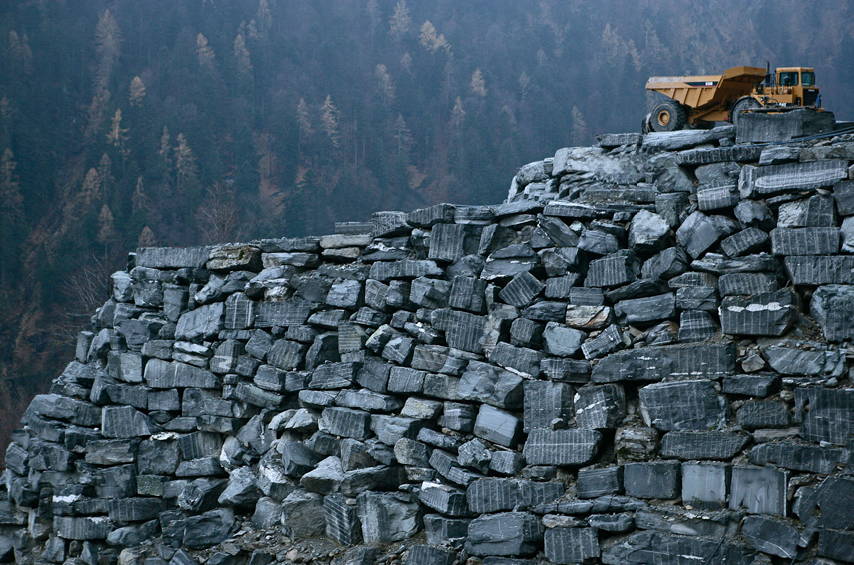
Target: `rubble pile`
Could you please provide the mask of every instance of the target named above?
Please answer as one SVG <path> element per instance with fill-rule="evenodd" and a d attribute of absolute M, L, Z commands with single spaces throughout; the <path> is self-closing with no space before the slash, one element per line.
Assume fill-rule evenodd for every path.
<path fill-rule="evenodd" d="M 438 205 L 409 212 L 378 212 L 369 223 L 340 223 L 335 235 L 191 248 L 144 248 L 131 255 L 128 270 L 112 274 L 112 295 L 78 339 L 76 356 L 46 394 L 35 397 L 8 449 L 0 513 L 0 559 L 60 563 L 196 563 L 195 550 L 215 547 L 207 562 L 265 564 L 294 557 L 239 548 L 233 535 L 251 528 L 294 540 L 324 536 L 343 546 L 358 546 L 347 563 L 373 563 L 382 547 L 414 538 L 395 559 L 413 565 L 465 562 L 504 565 L 532 563 L 832 563 L 854 561 L 853 396 L 850 347 L 854 329 L 854 136 L 780 145 L 736 145 L 733 126 L 668 133 L 603 135 L 598 147 L 568 148 L 518 171 L 505 204 L 493 206 Z"/>

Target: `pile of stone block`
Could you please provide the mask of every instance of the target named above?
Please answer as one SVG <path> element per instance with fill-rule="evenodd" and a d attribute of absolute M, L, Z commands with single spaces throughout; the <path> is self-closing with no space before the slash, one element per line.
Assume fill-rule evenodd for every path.
<path fill-rule="evenodd" d="M 854 391 L 849 349 L 854 335 L 854 140 L 845 139 L 781 146 L 735 145 L 733 127 L 708 130 L 602 136 L 598 147 L 561 149 L 553 158 L 527 165 L 514 178 L 508 202 L 493 206 L 437 205 L 409 212 L 377 212 L 370 223 L 341 224 L 338 234 L 193 248 L 143 248 L 132 254 L 129 269 L 112 275 L 112 294 L 78 338 L 76 356 L 48 391 L 33 400 L 6 453 L 0 517 L 0 560 L 96 564 L 113 562 L 143 542 L 158 550 L 146 563 L 192 563 L 189 550 L 219 545 L 243 526 L 300 539 L 323 535 L 345 545 L 382 545 L 424 535 L 405 555 L 406 564 L 423 565 L 477 558 L 488 564 L 562 563 L 834 563 L 854 560 L 854 466 Z"/>

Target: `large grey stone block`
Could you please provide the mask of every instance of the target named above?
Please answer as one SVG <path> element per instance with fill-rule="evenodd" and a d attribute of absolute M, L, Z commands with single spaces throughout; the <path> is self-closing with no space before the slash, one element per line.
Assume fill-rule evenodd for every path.
<path fill-rule="evenodd" d="M 591 380 L 598 383 L 628 381 L 655 381 L 667 378 L 683 378 L 688 377 L 719 378 L 735 371 L 735 350 L 733 346 L 722 344 L 686 345 L 658 347 L 650 347 L 613 353 L 604 358 L 594 367 Z"/>
<path fill-rule="evenodd" d="M 323 534 L 326 529 L 326 520 L 322 495 L 301 490 L 294 490 L 282 502 L 281 507 L 282 511 L 281 522 L 285 534 L 298 539 L 312 537 Z"/>
<path fill-rule="evenodd" d="M 761 250 L 766 246 L 769 240 L 768 234 L 762 230 L 754 227 L 749 227 L 725 238 L 721 242 L 721 248 L 727 256 L 733 257 Z"/>
<path fill-rule="evenodd" d="M 854 317 L 854 285 L 827 285 L 818 287 L 813 294 L 810 303 L 810 312 L 815 320 L 821 325 L 824 336 L 828 341 L 837 342 L 854 339 L 854 325 L 851 321 Z"/>
<path fill-rule="evenodd" d="M 533 349 L 521 347 L 517 347 L 505 342 L 498 342 L 490 354 L 489 359 L 492 362 L 523 374 L 536 377 L 540 372 L 540 362 L 542 358 L 542 353 Z"/>
<path fill-rule="evenodd" d="M 348 504 L 348 500 L 342 494 L 332 494 L 324 497 L 323 504 L 326 526 L 326 536 L 344 545 L 354 545 L 362 542 L 361 525 L 354 500 L 352 504 Z"/>
<path fill-rule="evenodd" d="M 450 347 L 480 354 L 482 347 L 481 339 L 486 318 L 462 311 L 447 309 L 437 309 L 432 312 L 430 319 L 434 328 L 445 332 L 445 336 L 447 343 Z"/>
<path fill-rule="evenodd" d="M 503 410 L 487 405 L 482 405 L 479 411 L 474 427 L 473 433 L 477 436 L 492 442 L 508 447 L 514 447 L 519 439 L 521 428 L 521 423 L 517 417 Z"/>
<path fill-rule="evenodd" d="M 585 286 L 610 288 L 629 283 L 638 278 L 640 271 L 640 262 L 632 251 L 622 250 L 591 262 L 588 268 Z"/>
<path fill-rule="evenodd" d="M 579 428 L 596 429 L 616 428 L 625 416 L 626 410 L 626 403 L 625 392 L 622 386 L 615 384 L 606 384 L 597 386 L 585 386 L 578 389 L 574 398 L 574 405 L 576 424 Z"/>
<path fill-rule="evenodd" d="M 529 434 L 523 449 L 523 454 L 529 465 L 583 465 L 591 461 L 597 452 L 602 435 L 596 430 L 578 429 L 552 430 L 539 429 L 534 429 Z"/>
<path fill-rule="evenodd" d="M 849 284 L 854 284 L 854 255 L 802 255 L 800 256 L 785 256 L 784 261 L 786 269 L 793 283 L 797 285 Z"/>
<path fill-rule="evenodd" d="M 603 548 L 602 562 L 609 565 L 661 563 L 671 563 L 675 565 L 688 565 L 694 563 L 701 563 L 711 556 L 719 563 L 750 565 L 755 557 L 755 552 L 739 544 L 729 542 L 719 536 L 712 538 L 694 536 L 678 535 L 667 532 L 653 531 L 639 531 Z"/>
<path fill-rule="evenodd" d="M 693 259 L 700 256 L 720 239 L 725 234 L 718 223 L 701 212 L 697 211 L 688 216 L 676 232 L 676 238 L 679 243 Z"/>
<path fill-rule="evenodd" d="M 838 253 L 840 248 L 840 230 L 835 227 L 821 227 L 783 228 L 779 227 L 771 231 L 772 252 L 777 255 L 828 255 Z"/>
<path fill-rule="evenodd" d="M 521 512 L 508 512 L 478 517 L 470 522 L 465 550 L 474 555 L 483 556 L 489 555 L 502 556 L 528 555 L 535 553 L 542 539 L 543 529 L 539 519 L 532 514 Z"/>
<path fill-rule="evenodd" d="M 729 508 L 734 510 L 744 508 L 750 513 L 786 515 L 786 503 L 787 473 L 768 467 L 734 466 L 732 470 L 731 483 L 731 493 L 729 501 Z"/>
<path fill-rule="evenodd" d="M 645 386 L 639 390 L 641 414 L 646 424 L 661 430 L 709 430 L 723 425 L 725 416 L 725 402 L 718 394 L 712 382 L 704 380 L 657 383 Z"/>
<path fill-rule="evenodd" d="M 806 163 L 791 163 L 758 167 L 746 166 L 742 168 L 739 178 L 739 190 L 742 198 L 766 197 L 788 192 L 811 190 L 833 185 L 838 181 L 847 178 L 847 162 L 839 160 L 825 160 Z"/>
<path fill-rule="evenodd" d="M 585 332 L 554 322 L 548 322 L 543 333 L 543 337 L 546 353 L 562 357 L 574 356 L 579 350 L 586 336 Z"/>
<path fill-rule="evenodd" d="M 97 540 L 106 539 L 111 530 L 115 527 L 107 516 L 83 516 L 79 517 L 65 516 L 54 516 L 53 521 L 53 530 L 57 536 L 70 540 Z"/>
<path fill-rule="evenodd" d="M 210 247 L 188 247 L 184 248 L 172 247 L 148 247 L 137 249 L 135 261 L 137 266 L 161 269 L 198 268 L 204 267 L 208 259 L 211 249 Z"/>
<path fill-rule="evenodd" d="M 557 527 L 546 530 L 544 535 L 545 553 L 547 559 L 552 563 L 563 564 L 585 563 L 598 558 L 600 554 L 600 550 L 597 533 L 593 528 L 575 527 Z"/>
<path fill-rule="evenodd" d="M 623 300 L 617 303 L 615 307 L 615 313 L 623 319 L 629 324 L 644 323 L 668 319 L 674 317 L 676 312 L 675 297 L 673 293 L 667 293 L 654 296 Z"/>
<path fill-rule="evenodd" d="M 158 359 L 151 359 L 145 364 L 144 379 L 148 387 L 160 389 L 183 388 L 196 388 L 207 389 L 218 388 L 220 384 L 218 378 L 209 371 L 180 362 L 169 362 Z"/>
<path fill-rule="evenodd" d="M 624 487 L 627 495 L 639 498 L 664 499 L 678 498 L 681 473 L 681 467 L 678 462 L 662 461 L 648 462 L 626 463 L 623 467 Z"/>
<path fill-rule="evenodd" d="M 523 427 L 525 434 L 536 428 L 549 428 L 552 421 L 571 418 L 573 405 L 572 389 L 568 384 L 548 381 L 524 381 L 524 388 Z"/>
<path fill-rule="evenodd" d="M 823 447 L 797 443 L 790 441 L 784 441 L 775 443 L 764 443 L 754 446 L 749 452 L 749 461 L 755 465 L 765 465 L 770 464 L 780 467 L 797 471 L 825 474 L 831 474 L 837 466 L 845 462 L 845 450 L 841 448 Z"/>
<path fill-rule="evenodd" d="M 469 514 L 468 506 L 465 492 L 461 490 L 443 484 L 432 482 L 425 482 L 421 484 L 419 492 L 419 500 L 426 506 L 445 515 L 452 516 L 465 516 Z"/>
<path fill-rule="evenodd" d="M 753 295 L 770 293 L 778 290 L 779 286 L 775 275 L 768 273 L 735 273 L 731 274 L 725 274 L 718 278 L 718 289 L 721 296 L 744 295 Z"/>
<path fill-rule="evenodd" d="M 661 454 L 665 457 L 675 457 L 686 460 L 695 459 L 712 459 L 727 460 L 732 458 L 742 450 L 747 444 L 749 439 L 747 435 L 726 432 L 712 431 L 668 431 L 661 439 Z"/>
<path fill-rule="evenodd" d="M 478 514 L 491 513 L 500 511 L 521 510 L 545 503 L 551 502 L 561 497 L 565 490 L 564 484 L 556 481 L 550 482 L 538 482 L 522 479 L 500 478 L 484 478 L 473 481 L 466 490 L 466 497 L 469 510 Z"/>
<path fill-rule="evenodd" d="M 312 389 L 338 389 L 350 386 L 356 378 L 356 375 L 361 366 L 359 363 L 337 362 L 335 363 L 325 363 L 316 368 L 313 373 L 309 385 Z"/>
<path fill-rule="evenodd" d="M 734 296 L 727 296 L 722 299 L 719 311 L 722 333 L 736 335 L 764 335 L 779 336 L 786 332 L 793 323 L 797 316 L 797 295 L 790 289 L 782 289 L 775 292 L 746 297 Z"/>
<path fill-rule="evenodd" d="M 370 435 L 371 416 L 368 412 L 346 408 L 330 407 L 323 410 L 318 424 L 319 430 L 335 435 L 362 440 L 367 439 Z"/>
<path fill-rule="evenodd" d="M 799 542 L 801 537 L 797 529 L 793 527 L 788 523 L 781 520 L 763 516 L 747 516 L 742 523 L 742 534 L 753 548 L 765 553 L 788 559 L 793 559 L 797 556 Z"/>
<path fill-rule="evenodd" d="M 622 466 L 609 466 L 611 467 L 597 468 L 594 467 L 579 469 L 576 484 L 576 493 L 579 498 L 589 499 L 611 494 L 619 494 L 623 489 L 623 470 Z"/>
<path fill-rule="evenodd" d="M 729 466 L 725 464 L 711 462 L 713 463 L 682 463 L 681 496 L 683 503 L 695 506 L 703 506 L 718 507 L 726 504 L 729 489 L 730 473 Z"/>
<path fill-rule="evenodd" d="M 511 409 L 517 408 L 521 405 L 523 396 L 523 381 L 519 376 L 490 364 L 477 361 L 470 361 L 460 380 L 457 390 L 458 397 L 462 400 L 471 400 L 487 403 L 500 408 Z"/>
<path fill-rule="evenodd" d="M 809 441 L 822 442 L 827 442 L 838 445 L 846 445 L 854 431 L 854 388 L 832 389 L 818 387 L 796 388 L 796 408 L 801 419 L 801 437 Z"/>
<path fill-rule="evenodd" d="M 190 341 L 200 338 L 208 338 L 216 335 L 223 326 L 223 318 L 225 307 L 223 303 L 214 303 L 197 308 L 181 315 L 178 320 L 175 332 L 176 338 Z"/>
<path fill-rule="evenodd" d="M 188 517 L 185 523 L 184 544 L 191 548 L 201 548 L 214 545 L 223 541 L 231 534 L 235 524 L 233 512 L 229 509 L 215 509 L 200 515 Z"/>
<path fill-rule="evenodd" d="M 358 514 L 361 521 L 362 536 L 365 543 L 385 543 L 407 539 L 420 530 L 420 514 L 418 504 L 414 502 L 407 500 L 408 496 L 395 493 L 364 492 L 358 496 Z"/>
<path fill-rule="evenodd" d="M 79 426 L 93 427 L 101 424 L 101 408 L 87 402 L 53 393 L 34 396 L 27 409 L 27 414 L 31 414 L 52 419 L 66 420 Z"/>
<path fill-rule="evenodd" d="M 145 436 L 151 435 L 153 427 L 147 415 L 134 409 L 132 406 L 109 406 L 102 409 L 101 428 L 101 434 L 106 437 L 113 438 L 127 438 Z"/>
<path fill-rule="evenodd" d="M 431 545 L 418 544 L 410 547 L 407 553 L 405 565 L 452 565 L 456 558 L 456 552 L 451 550 L 440 547 L 436 547 Z"/>

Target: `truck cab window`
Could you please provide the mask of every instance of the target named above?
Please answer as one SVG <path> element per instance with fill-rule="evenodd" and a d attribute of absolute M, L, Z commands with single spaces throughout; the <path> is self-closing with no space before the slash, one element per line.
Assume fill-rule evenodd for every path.
<path fill-rule="evenodd" d="M 798 83 L 798 72 L 780 72 L 780 86 L 796 86 Z"/>
<path fill-rule="evenodd" d="M 802 72 L 801 75 L 802 82 L 801 82 L 803 86 L 814 86 L 815 82 L 815 76 L 814 72 Z"/>

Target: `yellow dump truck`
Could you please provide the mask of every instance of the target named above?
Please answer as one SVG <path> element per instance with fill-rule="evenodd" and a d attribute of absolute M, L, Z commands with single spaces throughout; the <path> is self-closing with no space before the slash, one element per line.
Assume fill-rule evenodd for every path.
<path fill-rule="evenodd" d="M 815 85 L 815 69 L 806 67 L 778 67 L 773 75 L 768 68 L 740 66 L 728 69 L 719 75 L 649 77 L 645 89 L 662 94 L 668 98 L 657 105 L 644 120 L 644 131 L 674 131 L 688 126 L 705 127 L 717 121 L 729 121 L 735 123 L 742 111 L 763 108 L 775 111 L 783 111 L 799 107 L 815 107 L 820 105 L 819 89 Z"/>

